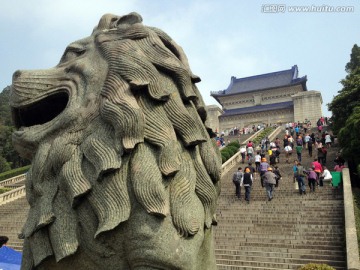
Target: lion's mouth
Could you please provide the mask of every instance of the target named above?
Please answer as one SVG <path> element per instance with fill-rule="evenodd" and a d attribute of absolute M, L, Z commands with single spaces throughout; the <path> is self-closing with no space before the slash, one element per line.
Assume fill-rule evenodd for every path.
<path fill-rule="evenodd" d="M 32 104 L 25 106 L 16 108 L 12 107 L 12 116 L 15 127 L 18 129 L 22 127 L 30 127 L 36 125 L 41 125 L 51 121 L 63 112 L 67 105 L 69 100 L 69 96 L 67 92 L 57 92 L 38 101 Z"/>

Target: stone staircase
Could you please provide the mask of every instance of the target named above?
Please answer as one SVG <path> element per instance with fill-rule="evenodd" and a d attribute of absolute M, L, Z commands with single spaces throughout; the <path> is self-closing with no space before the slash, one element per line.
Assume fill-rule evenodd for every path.
<path fill-rule="evenodd" d="M 23 244 L 23 240 L 17 238 L 25 222 L 29 208 L 28 202 L 26 201 L 26 197 L 21 197 L 9 203 L 4 204 L 0 206 L 0 214 L 1 218 L 0 225 L 0 235 L 5 235 L 9 237 L 8 246 L 14 248 L 15 250 L 22 251 Z"/>
<path fill-rule="evenodd" d="M 235 195 L 235 188 L 231 179 L 238 166 L 243 166 L 247 164 L 239 164 L 222 177 L 222 189 L 217 210 L 218 224 L 215 228 L 216 254 L 216 259 L 219 270 L 223 269 L 232 270 L 238 269 L 247 270 L 296 269 L 305 264 L 310 263 L 328 264 L 336 269 L 346 269 L 344 214 L 344 207 L 342 189 L 333 189 L 330 184 L 325 182 L 323 187 L 318 187 L 315 193 L 310 193 L 307 186 L 307 194 L 301 196 L 295 186 L 293 179 L 292 164 L 278 163 L 282 176 L 272 201 L 267 201 L 265 189 L 261 187 L 259 175 L 256 175 L 251 194 L 251 200 L 249 204 L 244 200 L 244 191 L 242 187 L 242 201 L 238 200 Z M 327 165 L 330 170 L 334 167 L 333 161 L 337 150 L 337 147 L 328 149 Z M 309 168 L 310 162 L 314 160 L 307 155 L 307 150 L 303 149 L 303 164 L 305 168 Z M 283 154 L 279 157 L 284 160 Z"/>
<path fill-rule="evenodd" d="M 219 225 L 215 227 L 216 257 L 218 269 L 236 270 L 240 269 L 245 270 L 297 269 L 298 267 L 308 263 L 325 263 L 332 266 L 336 269 L 346 269 L 345 238 L 343 199 L 342 190 L 332 188 L 327 182 L 323 187 L 319 187 L 315 193 L 309 193 L 309 188 L 306 195 L 300 196 L 295 187 L 292 176 L 292 164 L 279 163 L 278 166 L 283 177 L 275 192 L 274 199 L 268 202 L 264 188 L 260 185 L 259 175 L 256 175 L 251 195 L 251 201 L 248 205 L 244 200 L 240 201 L 235 197 L 235 188 L 231 180 L 233 173 L 239 165 L 244 167 L 244 164 L 237 164 L 227 173 L 222 177 L 222 190 L 219 200 L 217 214 Z M 23 242 L 17 237 L 25 221 L 29 207 L 24 196 L 6 204 L 0 205 L 0 234 L 9 236 L 9 246 L 21 251 Z M 332 169 L 337 148 L 331 148 L 328 153 L 328 167 Z M 312 160 L 308 157 L 304 148 L 302 164 L 307 168 Z M 242 196 L 244 196 L 244 189 L 242 189 Z"/>

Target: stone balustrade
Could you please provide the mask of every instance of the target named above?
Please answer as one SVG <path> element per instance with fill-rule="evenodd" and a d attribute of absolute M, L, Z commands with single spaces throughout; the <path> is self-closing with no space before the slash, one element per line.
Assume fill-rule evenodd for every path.
<path fill-rule="evenodd" d="M 18 183 L 25 180 L 26 178 L 26 174 L 21 174 L 23 175 L 20 175 L 4 180 L 0 182 L 0 187 L 9 186 L 13 185 L 14 184 Z"/>
<path fill-rule="evenodd" d="M 351 185 L 349 169 L 345 167 L 342 171 L 343 188 L 344 196 L 344 205 L 345 221 L 346 243 L 347 265 L 347 269 L 352 270 L 359 270 L 360 268 L 359 252 L 356 227 L 354 211 L 354 205 Z"/>
<path fill-rule="evenodd" d="M 25 196 L 26 195 L 26 191 L 25 186 L 26 185 L 22 186 L 7 192 L 2 194 L 0 194 L 0 205 L 2 205 L 17 199 Z"/>

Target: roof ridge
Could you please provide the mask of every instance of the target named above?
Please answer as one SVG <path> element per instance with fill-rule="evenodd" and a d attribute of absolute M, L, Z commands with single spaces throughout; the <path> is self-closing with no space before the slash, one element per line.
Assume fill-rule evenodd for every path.
<path fill-rule="evenodd" d="M 238 78 L 237 78 L 234 76 L 230 77 L 234 80 L 239 81 L 248 79 L 252 78 L 263 77 L 271 76 L 273 75 L 286 73 L 288 72 L 292 72 L 295 76 L 295 72 L 297 76 L 296 75 L 295 79 L 298 78 L 298 70 L 297 65 L 295 65 L 289 69 L 272 72 L 261 74 L 254 75 L 246 77 Z M 294 80 L 294 77 L 293 78 Z"/>

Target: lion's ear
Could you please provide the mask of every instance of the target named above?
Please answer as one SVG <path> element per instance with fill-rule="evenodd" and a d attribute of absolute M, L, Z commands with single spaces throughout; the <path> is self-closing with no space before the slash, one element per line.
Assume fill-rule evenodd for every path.
<path fill-rule="evenodd" d="M 107 14 L 103 15 L 99 22 L 98 26 L 94 28 L 94 31 L 98 30 L 102 30 L 115 28 L 120 25 L 123 24 L 127 24 L 131 25 L 136 23 L 140 23 L 142 22 L 142 18 L 138 13 L 134 12 L 132 12 L 127 15 L 123 16 L 120 17 L 112 14 Z"/>
<path fill-rule="evenodd" d="M 142 18 L 138 13 L 134 12 L 132 12 L 127 15 L 123 16 L 120 17 L 117 22 L 117 25 L 124 24 L 131 24 L 140 23 L 142 22 Z"/>

